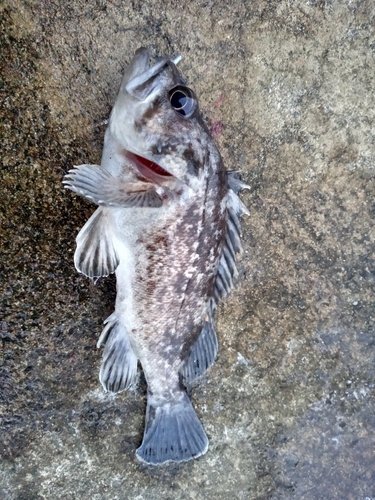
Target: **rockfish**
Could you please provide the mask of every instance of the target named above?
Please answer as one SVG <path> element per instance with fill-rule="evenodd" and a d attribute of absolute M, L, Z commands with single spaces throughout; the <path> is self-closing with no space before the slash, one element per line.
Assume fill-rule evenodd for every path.
<path fill-rule="evenodd" d="M 233 174 L 226 171 L 219 153 L 199 111 L 197 99 L 193 91 L 187 87 L 176 67 L 181 58 L 162 57 L 150 66 L 149 53 L 145 48 L 140 48 L 126 69 L 106 130 L 101 165 L 76 165 L 64 178 L 65 187 L 99 206 L 77 236 L 74 263 L 79 272 L 94 279 L 116 272 L 117 290 L 115 310 L 107 319 L 97 345 L 105 347 L 99 377 L 105 390 L 116 393 L 127 389 L 135 381 L 138 359 L 143 368 L 148 387 L 146 418 L 143 442 L 136 452 L 138 459 L 148 464 L 156 465 L 171 461 L 186 461 L 204 454 L 208 447 L 208 439 L 184 388 L 202 375 L 215 360 L 218 344 L 212 315 L 218 303 L 230 291 L 236 272 L 236 253 L 241 250 L 239 217 L 249 212 L 237 196 L 240 190 L 248 187 Z"/>

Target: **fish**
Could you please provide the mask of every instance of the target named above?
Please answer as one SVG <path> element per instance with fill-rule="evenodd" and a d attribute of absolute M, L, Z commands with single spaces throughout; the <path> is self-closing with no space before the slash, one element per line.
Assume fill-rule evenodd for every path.
<path fill-rule="evenodd" d="M 63 181 L 64 187 L 99 206 L 77 235 L 74 263 L 78 272 L 94 280 L 115 273 L 117 291 L 114 311 L 105 321 L 97 346 L 104 347 L 99 379 L 105 391 L 116 393 L 129 389 L 136 381 L 138 360 L 142 367 L 147 384 L 147 401 L 145 427 L 142 443 L 136 451 L 137 460 L 150 465 L 187 461 L 205 454 L 208 448 L 208 438 L 185 390 L 214 363 L 219 348 L 213 317 L 218 304 L 230 291 L 237 275 L 236 256 L 242 251 L 240 218 L 249 212 L 238 196 L 240 191 L 249 188 L 234 172 L 227 172 L 218 150 L 202 117 L 194 91 L 187 86 L 177 67 L 182 57 L 160 57 L 151 64 L 149 50 L 140 47 L 126 69 L 107 126 L 100 165 L 78 165 L 69 170 Z"/>

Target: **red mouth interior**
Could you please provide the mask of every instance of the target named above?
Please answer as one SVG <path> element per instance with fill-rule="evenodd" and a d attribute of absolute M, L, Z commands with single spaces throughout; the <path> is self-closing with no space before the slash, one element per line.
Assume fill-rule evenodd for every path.
<path fill-rule="evenodd" d="M 127 151 L 126 155 L 136 166 L 140 174 L 146 178 L 156 183 L 158 179 L 161 180 L 160 177 L 171 177 L 172 175 L 159 165 L 156 163 L 134 153 Z"/>

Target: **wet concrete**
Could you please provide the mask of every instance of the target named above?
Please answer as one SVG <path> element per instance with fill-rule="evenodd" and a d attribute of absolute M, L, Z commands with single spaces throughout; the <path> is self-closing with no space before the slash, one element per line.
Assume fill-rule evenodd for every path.
<path fill-rule="evenodd" d="M 375 498 L 375 413 L 374 394 L 375 350 L 374 246 L 375 192 L 375 97 L 375 12 L 372 1 L 248 2 L 143 2 L 97 1 L 47 2 L 6 0 L 1 8 L 1 42 L 3 79 L 1 197 L 1 372 L 0 497 L 8 499 L 202 499 L 345 499 L 366 500 Z M 151 469 L 138 463 L 134 453 L 141 440 L 144 422 L 145 385 L 141 375 L 136 390 L 116 397 L 104 394 L 97 379 L 101 353 L 94 347 L 103 322 L 113 309 L 114 279 L 101 280 L 96 286 L 76 273 L 73 266 L 74 238 L 94 208 L 61 188 L 62 175 L 74 164 L 99 162 L 104 131 L 103 120 L 109 116 L 125 64 L 138 46 L 149 46 L 153 55 L 182 53 L 181 68 L 195 92 L 229 169 L 239 169 L 252 188 L 242 196 L 252 213 L 244 222 L 244 248 L 236 290 L 216 313 L 220 350 L 216 364 L 192 391 L 192 400 L 211 441 L 207 455 L 190 463 Z"/>

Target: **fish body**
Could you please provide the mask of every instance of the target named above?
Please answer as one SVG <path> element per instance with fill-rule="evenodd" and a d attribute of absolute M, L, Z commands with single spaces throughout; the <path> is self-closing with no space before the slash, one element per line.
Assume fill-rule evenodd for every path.
<path fill-rule="evenodd" d="M 247 186 L 225 170 L 219 153 L 200 114 L 195 94 L 186 86 L 176 67 L 177 60 L 164 57 L 150 67 L 148 50 L 138 49 L 126 71 L 106 131 L 101 165 L 82 165 L 70 170 L 64 181 L 64 186 L 100 206 L 77 235 L 77 247 L 74 259 L 77 270 L 93 279 L 116 272 L 117 290 L 115 311 L 105 322 L 105 327 L 97 344 L 105 347 L 99 378 L 105 390 L 117 393 L 128 388 L 135 379 L 138 359 L 144 371 L 148 389 L 145 432 L 136 456 L 143 462 L 154 465 L 170 461 L 185 461 L 206 453 L 208 445 L 207 437 L 185 391 L 185 386 L 203 374 L 214 361 L 217 353 L 217 341 L 213 320 L 213 314 L 217 304 L 230 290 L 236 271 L 235 260 L 237 252 L 241 250 L 239 217 L 248 211 L 236 194 Z"/>

